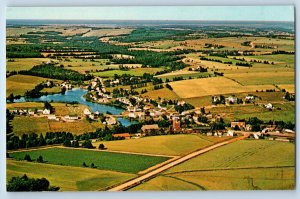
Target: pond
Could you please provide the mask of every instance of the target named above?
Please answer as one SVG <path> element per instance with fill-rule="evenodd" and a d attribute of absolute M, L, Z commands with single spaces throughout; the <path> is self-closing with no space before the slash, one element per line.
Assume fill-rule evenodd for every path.
<path fill-rule="evenodd" d="M 89 108 L 94 112 L 98 111 L 101 113 L 111 112 L 113 115 L 117 115 L 121 114 L 124 110 L 116 107 L 103 104 L 100 104 L 88 101 L 84 98 L 84 96 L 87 92 L 87 90 L 86 89 L 74 88 L 74 89 L 66 91 L 65 95 L 61 94 L 57 94 L 45 95 L 38 98 L 26 98 L 22 97 L 19 99 L 15 99 L 14 102 L 43 102 L 47 101 L 50 102 L 70 102 L 68 103 L 75 102 L 91 107 Z M 118 121 L 125 127 L 130 125 L 136 123 L 136 121 L 129 121 L 128 119 L 124 118 L 117 118 Z"/>

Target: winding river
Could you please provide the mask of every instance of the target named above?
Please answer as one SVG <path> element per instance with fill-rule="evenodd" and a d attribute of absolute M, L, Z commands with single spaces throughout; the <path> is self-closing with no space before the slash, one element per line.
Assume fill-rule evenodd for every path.
<path fill-rule="evenodd" d="M 21 98 L 17 100 L 15 98 L 14 102 L 46 102 L 44 101 L 53 102 L 77 102 L 84 105 L 89 106 L 92 111 L 94 112 L 98 111 L 101 113 L 106 113 L 107 111 L 113 114 L 113 115 L 117 115 L 121 114 L 124 110 L 120 108 L 117 108 L 112 106 L 101 104 L 96 103 L 88 101 L 84 98 L 84 96 L 87 92 L 87 90 L 78 88 L 74 88 L 74 89 L 66 91 L 65 95 L 61 94 L 55 94 L 45 95 L 38 98 L 27 98 L 21 97 Z M 124 118 L 117 118 L 118 121 L 125 127 L 130 125 L 136 123 L 135 121 L 129 121 L 128 119 Z"/>

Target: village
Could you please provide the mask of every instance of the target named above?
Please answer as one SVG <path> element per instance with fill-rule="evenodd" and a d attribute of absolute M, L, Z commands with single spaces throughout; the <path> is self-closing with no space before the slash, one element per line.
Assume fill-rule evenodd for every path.
<path fill-rule="evenodd" d="M 90 122 L 99 122 L 107 126 L 119 125 L 117 118 L 125 118 L 131 121 L 135 121 L 143 125 L 136 134 L 114 132 L 112 136 L 124 139 L 136 138 L 159 135 L 163 132 L 166 134 L 180 134 L 178 133 L 189 134 L 200 133 L 209 136 L 234 136 L 248 134 L 249 138 L 258 139 L 265 139 L 281 141 L 294 141 L 295 137 L 295 132 L 276 124 L 276 122 L 270 123 L 265 123 L 260 121 L 256 124 L 255 122 L 250 122 L 245 119 L 239 120 L 234 120 L 229 123 L 225 123 L 222 117 L 223 113 L 211 113 L 205 109 L 208 107 L 193 107 L 182 100 L 175 101 L 162 99 L 158 100 L 154 100 L 149 97 L 143 97 L 135 95 L 129 95 L 114 98 L 111 93 L 107 92 L 102 78 L 96 77 L 90 81 L 86 87 L 88 91 L 85 96 L 87 100 L 96 103 L 117 105 L 125 110 L 119 115 L 114 115 L 110 113 L 101 113 L 98 111 L 92 112 L 87 106 L 80 114 L 57 115 L 50 103 L 46 102 L 43 109 L 32 108 L 20 109 L 10 109 L 9 112 L 19 117 L 31 117 L 36 118 L 41 117 L 46 118 L 51 121 L 60 122 L 76 122 L 82 120 L 87 120 Z M 270 103 L 260 104 L 256 103 L 257 96 L 251 94 L 242 99 L 233 95 L 225 96 L 221 95 L 215 96 L 211 96 L 211 104 L 209 107 L 215 107 L 244 106 L 248 104 L 255 104 L 271 111 L 276 108 Z M 69 82 L 63 82 L 57 85 L 66 91 L 70 90 L 75 87 Z M 118 79 L 110 82 L 112 84 L 118 84 L 121 82 Z M 51 83 L 48 80 L 45 84 L 50 86 Z M 292 93 L 290 97 L 295 97 Z"/>

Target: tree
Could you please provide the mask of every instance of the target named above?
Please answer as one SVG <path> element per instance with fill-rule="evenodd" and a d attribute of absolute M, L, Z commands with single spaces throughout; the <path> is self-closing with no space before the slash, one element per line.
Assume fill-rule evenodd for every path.
<path fill-rule="evenodd" d="M 84 161 L 83 163 L 83 167 L 87 167 L 86 163 Z"/>
<path fill-rule="evenodd" d="M 62 95 L 64 95 L 66 91 L 66 87 L 62 87 L 61 92 Z"/>
<path fill-rule="evenodd" d="M 95 163 L 91 163 L 91 168 L 95 168 L 97 167 L 93 164 Z"/>
<path fill-rule="evenodd" d="M 84 148 L 88 148 L 90 149 L 94 148 L 94 147 L 91 142 L 90 140 L 85 140 L 82 144 L 83 149 Z"/>
<path fill-rule="evenodd" d="M 71 143 L 70 140 L 65 140 L 63 144 L 63 146 L 67 147 L 71 147 Z"/>
<path fill-rule="evenodd" d="M 40 155 L 37 160 L 37 162 L 42 163 L 44 162 L 43 159 L 44 158 Z"/>
<path fill-rule="evenodd" d="M 105 149 L 104 143 L 103 145 L 102 143 L 98 145 L 100 146 L 97 148 L 102 150 Z"/>
<path fill-rule="evenodd" d="M 32 160 L 30 156 L 31 155 L 26 154 L 24 158 L 24 160 L 31 162 Z"/>
<path fill-rule="evenodd" d="M 25 174 L 21 177 L 13 177 L 8 181 L 7 186 L 7 191 L 13 192 L 24 191 L 57 191 L 61 188 L 60 187 L 50 186 L 50 185 L 49 181 L 45 178 L 37 179 L 32 178 L 28 178 L 26 174 Z"/>
<path fill-rule="evenodd" d="M 12 103 L 13 103 L 14 99 L 14 96 L 12 92 L 7 98 L 8 101 Z"/>

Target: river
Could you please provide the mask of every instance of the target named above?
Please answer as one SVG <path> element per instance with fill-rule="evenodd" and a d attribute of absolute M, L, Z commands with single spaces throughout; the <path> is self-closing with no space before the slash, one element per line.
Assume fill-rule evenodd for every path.
<path fill-rule="evenodd" d="M 87 92 L 87 90 L 79 88 L 74 88 L 74 89 L 66 91 L 65 95 L 61 94 L 55 94 L 45 95 L 38 98 L 26 98 L 22 97 L 19 99 L 15 99 L 14 102 L 46 102 L 44 101 L 53 102 L 77 102 L 84 105 L 88 106 L 94 112 L 98 111 L 101 113 L 111 112 L 113 115 L 117 115 L 121 114 L 124 110 L 116 107 L 103 104 L 100 104 L 88 101 L 84 98 L 84 96 Z M 130 125 L 136 123 L 135 121 L 129 121 L 128 119 L 124 118 L 117 118 L 118 121 L 125 127 Z"/>

